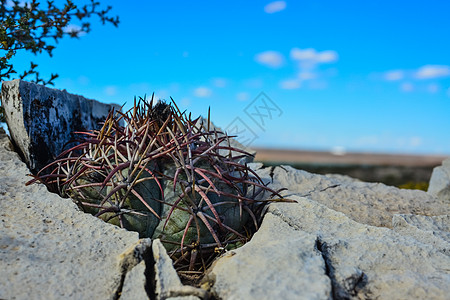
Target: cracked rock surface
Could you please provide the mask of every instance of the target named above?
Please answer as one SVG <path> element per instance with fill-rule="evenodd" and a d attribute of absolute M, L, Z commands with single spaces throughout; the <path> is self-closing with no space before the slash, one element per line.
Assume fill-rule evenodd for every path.
<path fill-rule="evenodd" d="M 295 169 L 289 166 L 260 169 L 258 173 L 265 181 L 270 183 L 273 188 L 278 188 L 288 187 L 290 193 L 306 197 L 324 205 L 331 209 L 344 213 L 351 219 L 364 224 L 392 228 L 392 217 L 396 214 L 412 214 L 432 216 L 441 215 L 450 215 L 450 202 L 442 199 L 420 190 L 407 190 L 385 185 L 380 183 L 370 183 L 350 180 L 342 177 L 318 175 Z"/>
<path fill-rule="evenodd" d="M 141 262 L 127 273 L 124 283 L 121 295 L 120 296 L 120 300 L 145 300 L 149 299 L 149 298 L 145 289 L 146 281 L 145 274 L 146 266 L 144 261 Z"/>
<path fill-rule="evenodd" d="M 450 293 L 450 232 L 449 203 L 432 195 L 418 191 L 401 190 L 380 184 L 360 182 L 343 176 L 325 176 L 312 174 L 285 166 L 264 169 L 258 164 L 251 165 L 271 188 L 289 187 L 283 194 L 297 203 L 274 203 L 269 206 L 260 229 L 249 243 L 238 249 L 226 252 L 213 266 L 206 276 L 202 286 L 208 290 L 182 285 L 160 240 L 138 239 L 138 233 L 126 231 L 81 212 L 72 201 L 50 193 L 41 185 L 24 186 L 29 171 L 12 148 L 4 133 L 0 133 L 0 286 L 0 299 L 147 299 L 149 295 L 156 299 L 318 299 L 446 299 Z"/>
<path fill-rule="evenodd" d="M 306 232 L 297 230 L 285 222 L 280 222 L 279 218 L 272 214 L 267 214 L 259 231 L 253 236 L 252 241 L 237 249 L 228 252 L 216 262 L 206 279 L 214 282 L 214 292 L 222 299 L 329 299 L 331 295 L 331 282 L 326 273 L 326 267 L 321 254 L 315 246 L 315 236 Z"/>
<path fill-rule="evenodd" d="M 173 266 L 172 261 L 160 240 L 156 238 L 153 242 L 152 248 L 154 261 L 155 287 L 155 295 L 157 299 L 165 300 L 168 299 L 208 299 L 208 293 L 204 290 L 190 286 L 183 285 Z"/>
<path fill-rule="evenodd" d="M 116 299 L 121 287 L 125 272 L 138 262 L 141 245 L 138 241 L 138 234 L 124 230 L 104 222 L 80 211 L 70 199 L 64 199 L 55 194 L 49 193 L 43 185 L 32 185 L 25 188 L 25 184 L 30 178 L 25 175 L 30 172 L 16 153 L 11 151 L 11 145 L 3 132 L 0 137 L 0 268 L 1 272 L 0 285 L 0 299 Z M 133 243 L 137 245 L 135 249 L 129 250 Z"/>
<path fill-rule="evenodd" d="M 400 207 L 412 210 L 405 202 L 428 213 L 449 211 L 438 199 L 413 191 L 400 191 L 394 188 L 373 184 L 363 184 L 346 180 L 345 185 L 346 192 L 337 192 L 339 197 L 328 196 L 335 201 L 342 201 L 348 205 L 356 206 L 355 200 L 367 198 L 361 205 L 368 206 L 361 212 L 368 211 L 379 215 L 373 220 L 369 214 L 358 219 L 354 209 L 346 209 L 344 214 L 318 202 L 322 197 L 302 196 L 315 188 L 327 192 L 329 186 L 343 184 L 325 176 L 315 175 L 285 167 L 259 169 L 258 174 L 266 181 L 274 180 L 270 187 L 290 187 L 284 194 L 298 203 L 275 203 L 270 205 L 260 230 L 255 234 L 251 242 L 236 250 L 229 252 L 218 260 L 208 275 L 209 280 L 213 283 L 212 290 L 222 299 L 430 299 L 447 299 L 450 292 L 450 260 L 448 255 L 449 247 L 445 242 L 448 236 L 449 220 L 447 215 L 436 216 L 426 220 L 421 216 L 395 216 L 404 219 L 410 228 L 394 221 L 394 229 L 369 225 L 376 220 L 380 221 L 382 202 L 387 208 L 386 216 L 394 215 L 393 207 Z M 429 205 L 438 205 L 441 209 L 435 211 L 413 201 L 427 201 Z M 369 196 L 352 198 L 351 190 Z M 436 240 L 443 242 L 436 247 Z M 368 209 L 373 202 L 374 210 Z M 405 199 L 401 204 L 395 202 Z M 379 226 L 386 224 L 378 221 Z"/>
<path fill-rule="evenodd" d="M 450 215 L 433 216 L 407 215 L 401 214 L 403 215 L 394 215 L 393 220 L 393 230 L 403 235 L 410 236 L 421 242 L 432 245 L 436 249 L 449 256 L 450 256 Z"/>
<path fill-rule="evenodd" d="M 390 229 L 370 226 L 352 221 L 342 213 L 336 212 L 308 199 L 292 196 L 299 204 L 289 205 L 283 204 L 271 205 L 269 213 L 275 215 L 298 230 L 314 234 L 320 238 L 325 259 L 330 269 L 330 276 L 333 282 L 334 296 L 340 298 L 368 299 L 372 298 L 383 299 L 445 299 L 450 292 L 450 261 L 447 256 L 436 249 L 431 245 L 423 243 L 409 236 L 404 236 Z"/>

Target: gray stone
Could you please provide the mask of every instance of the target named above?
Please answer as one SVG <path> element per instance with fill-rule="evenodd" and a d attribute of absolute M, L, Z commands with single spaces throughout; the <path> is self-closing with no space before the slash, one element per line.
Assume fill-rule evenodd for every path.
<path fill-rule="evenodd" d="M 152 249 L 155 262 L 155 267 L 156 293 L 160 298 L 164 297 L 168 297 L 170 290 L 176 289 L 182 287 L 181 281 L 172 265 L 172 261 L 159 239 L 154 239 Z"/>
<path fill-rule="evenodd" d="M 358 222 L 375 226 L 392 227 L 392 217 L 397 214 L 445 215 L 450 213 L 450 203 L 419 190 L 412 190 L 400 189 L 379 183 L 371 183 L 354 181 L 344 177 L 313 174 L 287 166 L 278 167 L 259 169 L 257 173 L 262 177 L 265 182 L 272 183 L 272 188 L 281 188 L 288 187 L 290 192 L 301 196 L 305 196 L 332 209 L 343 213 L 352 219 Z"/>
<path fill-rule="evenodd" d="M 450 204 L 450 158 L 443 161 L 442 165 L 434 168 L 432 173 L 428 190 L 428 193 L 432 195 L 437 197 L 445 202 L 445 203 Z"/>
<path fill-rule="evenodd" d="M 120 268 L 125 277 L 123 286 L 120 295 L 120 299 L 148 299 L 146 288 L 147 283 L 146 274 L 146 264 L 144 260 L 146 256 L 151 255 L 151 250 L 152 242 L 150 238 L 144 238 L 133 244 L 119 256 L 120 262 Z"/>
<path fill-rule="evenodd" d="M 0 268 L 2 275 L 0 281 L 0 299 L 114 299 L 120 290 L 121 281 L 126 271 L 130 270 L 138 261 L 144 248 L 145 241 L 138 241 L 138 233 L 126 231 L 80 211 L 70 199 L 64 199 L 55 194 L 50 194 L 43 185 L 24 186 L 29 179 L 25 174 L 29 171 L 16 153 L 9 150 L 11 146 L 3 132 L 0 138 Z"/>
<path fill-rule="evenodd" d="M 326 174 L 325 176 L 329 178 L 333 179 L 341 183 L 349 183 L 360 182 L 362 181 L 356 178 L 351 177 L 347 175 L 335 174 Z"/>
<path fill-rule="evenodd" d="M 195 296 L 178 296 L 176 297 L 172 297 L 165 299 L 168 300 L 199 300 L 201 299 Z"/>
<path fill-rule="evenodd" d="M 213 283 L 213 289 L 220 299 L 331 299 L 331 282 L 326 273 L 326 267 L 320 252 L 316 248 L 316 236 L 298 230 L 279 220 L 275 215 L 267 214 L 261 228 L 255 234 L 250 242 L 238 249 L 226 252 L 213 266 L 205 280 Z"/>
<path fill-rule="evenodd" d="M 146 266 L 144 261 L 141 262 L 127 273 L 125 279 L 124 283 L 120 297 L 121 300 L 148 300 L 149 298 L 145 290 L 146 280 L 145 274 Z"/>
<path fill-rule="evenodd" d="M 375 205 L 378 210 L 368 210 L 373 213 L 380 213 L 383 202 L 390 210 L 387 215 L 393 215 L 392 204 L 399 200 L 410 205 L 413 200 L 429 200 L 426 205 L 433 205 L 436 198 L 410 191 L 403 191 L 382 185 L 372 184 L 363 184 L 346 179 L 311 174 L 288 167 L 259 169 L 258 173 L 272 188 L 289 187 L 282 195 L 298 203 L 276 203 L 270 204 L 261 227 L 249 243 L 240 248 L 228 253 L 216 261 L 206 278 L 212 286 L 212 292 L 222 299 L 282 299 L 299 299 L 322 298 L 347 299 L 447 299 L 450 292 L 450 261 L 446 252 L 449 225 L 446 216 L 427 217 L 421 216 L 395 216 L 394 229 L 373 226 L 354 221 L 359 216 L 350 210 L 339 212 L 328 207 L 331 201 L 343 202 L 348 205 L 354 203 L 346 197 L 334 197 L 331 192 L 326 194 L 330 199 L 320 198 L 327 206 L 312 200 L 313 195 L 344 185 L 348 196 L 366 201 L 366 206 Z M 440 211 L 448 209 L 441 203 Z M 354 196 L 359 192 L 366 197 Z M 405 222 L 412 228 L 407 227 L 401 222 Z M 363 215 L 362 221 L 369 220 Z M 297 289 L 298 285 L 307 287 Z"/>
<path fill-rule="evenodd" d="M 279 203 L 270 205 L 268 214 L 272 214 L 296 230 L 316 236 L 318 249 L 322 252 L 332 284 L 334 298 L 367 299 L 446 299 L 450 293 L 450 261 L 447 256 L 431 245 L 419 241 L 409 236 L 404 236 L 388 228 L 376 227 L 358 223 L 350 219 L 342 213 L 330 209 L 310 199 L 291 195 L 292 199 L 298 203 Z"/>
<path fill-rule="evenodd" d="M 207 298 L 208 292 L 201 289 L 183 285 L 174 268 L 173 267 L 171 258 L 168 255 L 166 250 L 159 239 L 154 239 L 152 248 L 155 264 L 154 268 L 156 285 L 155 292 L 158 299 L 171 299 L 173 298 L 194 296 L 203 299 Z"/>
<path fill-rule="evenodd" d="M 449 256 L 450 256 L 450 215 L 434 216 L 408 215 L 394 215 L 392 222 L 394 231 L 406 236 L 410 236 L 421 242 L 432 245 L 436 249 Z"/>
<path fill-rule="evenodd" d="M 49 88 L 17 79 L 17 80 L 2 82 L 2 105 L 5 110 L 5 115 L 11 137 L 33 174 L 46 165 L 62 152 L 64 145 L 74 137 L 72 132 L 89 130 L 99 128 L 98 123 L 103 121 L 112 108 L 119 110 L 120 106 L 113 104 L 105 104 L 63 91 Z"/>

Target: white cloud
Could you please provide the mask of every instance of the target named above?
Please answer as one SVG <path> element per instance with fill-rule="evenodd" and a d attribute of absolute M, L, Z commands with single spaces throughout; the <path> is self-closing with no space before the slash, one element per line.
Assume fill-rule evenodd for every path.
<path fill-rule="evenodd" d="M 279 83 L 280 88 L 285 89 L 297 89 L 303 86 L 312 89 L 322 89 L 327 88 L 328 85 L 324 78 L 334 76 L 338 73 L 336 69 L 330 69 L 325 72 L 320 72 L 318 67 L 322 64 L 334 62 L 338 60 L 338 55 L 336 51 L 332 50 L 318 51 L 313 48 L 299 49 L 301 48 L 292 48 L 290 52 L 290 59 L 297 63 L 297 71 L 296 78 L 284 80 Z"/>
<path fill-rule="evenodd" d="M 278 52 L 274 51 L 266 51 L 261 53 L 260 53 L 255 56 L 255 61 L 256 61 L 261 64 L 264 65 L 274 68 L 278 68 L 282 66 L 284 61 L 284 59 L 282 55 Z"/>
<path fill-rule="evenodd" d="M 294 60 L 303 61 L 309 61 L 313 63 L 330 63 L 334 62 L 338 60 L 338 55 L 336 51 L 332 50 L 327 50 L 319 52 L 312 48 L 302 49 L 297 48 L 293 48 L 290 53 L 290 57 Z"/>
<path fill-rule="evenodd" d="M 194 95 L 197 97 L 203 98 L 208 97 L 212 95 L 212 90 L 206 87 L 199 87 L 194 90 Z"/>
<path fill-rule="evenodd" d="M 334 62 L 338 60 L 338 55 L 336 51 L 330 50 L 326 50 L 328 51 L 323 51 L 318 53 L 317 58 L 318 62 L 323 63 L 330 63 Z"/>
<path fill-rule="evenodd" d="M 425 65 L 417 70 L 415 73 L 415 77 L 418 79 L 426 79 L 450 76 L 450 67 L 445 65 Z"/>
<path fill-rule="evenodd" d="M 275 1 L 268 4 L 264 7 L 264 11 L 267 13 L 271 14 L 274 13 L 284 10 L 286 7 L 286 2 L 284 1 Z"/>
<path fill-rule="evenodd" d="M 246 92 L 238 92 L 236 96 L 237 100 L 242 101 L 246 101 L 250 99 L 250 94 Z"/>
<path fill-rule="evenodd" d="M 301 87 L 301 80 L 297 79 L 289 79 L 280 82 L 280 87 L 283 89 L 297 89 Z"/>
<path fill-rule="evenodd" d="M 105 86 L 104 92 L 106 95 L 111 96 L 115 96 L 117 93 L 117 87 L 115 86 L 107 86 L 106 88 Z"/>
<path fill-rule="evenodd" d="M 216 78 L 212 80 L 212 83 L 215 87 L 222 88 L 226 87 L 228 82 L 227 81 L 226 79 L 222 78 Z"/>
<path fill-rule="evenodd" d="M 390 81 L 394 81 L 403 79 L 405 75 L 403 70 L 393 70 L 391 71 L 387 71 L 389 72 L 384 73 L 383 78 L 386 80 Z"/>
<path fill-rule="evenodd" d="M 404 92 L 410 92 L 414 90 L 414 88 L 413 84 L 409 83 L 410 82 L 406 82 L 401 84 L 400 89 Z"/>
<path fill-rule="evenodd" d="M 298 48 L 294 48 L 290 50 L 290 55 L 293 60 L 311 60 L 315 58 L 316 54 L 316 50 L 311 48 L 305 49 L 303 50 Z"/>

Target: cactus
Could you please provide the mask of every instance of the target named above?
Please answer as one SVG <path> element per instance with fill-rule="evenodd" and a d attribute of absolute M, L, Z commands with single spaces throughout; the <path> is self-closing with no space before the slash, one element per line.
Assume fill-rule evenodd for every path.
<path fill-rule="evenodd" d="M 141 237 L 160 238 L 174 262 L 174 266 L 182 277 L 190 279 L 200 277 L 215 257 L 227 248 L 244 244 L 258 227 L 260 213 L 264 205 L 271 201 L 288 201 L 266 186 L 254 171 L 243 162 L 251 154 L 230 145 L 230 137 L 210 127 L 209 116 L 206 122 L 200 118 L 193 120 L 180 111 L 176 105 L 159 102 L 153 105 L 153 96 L 150 102 L 140 98 L 128 112 L 110 112 L 101 129 L 88 132 L 79 132 L 80 139 L 76 145 L 65 151 L 53 162 L 41 170 L 28 184 L 42 182 L 52 191 L 73 199 L 83 210 L 101 218 L 105 221 L 139 233 Z"/>

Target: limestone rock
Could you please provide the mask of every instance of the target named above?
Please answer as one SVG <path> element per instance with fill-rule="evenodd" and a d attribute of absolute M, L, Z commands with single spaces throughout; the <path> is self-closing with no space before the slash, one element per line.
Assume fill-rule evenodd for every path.
<path fill-rule="evenodd" d="M 2 104 L 5 110 L 5 115 L 11 137 L 33 174 L 51 161 L 61 153 L 66 143 L 73 138 L 72 132 L 98 128 L 98 123 L 103 121 L 112 108 L 119 110 L 121 106 L 110 104 L 105 104 L 76 95 L 17 79 L 2 83 Z"/>
<path fill-rule="evenodd" d="M 123 257 L 131 258 L 126 254 L 130 246 L 138 242 L 138 234 L 121 229 L 80 211 L 70 199 L 64 199 L 55 194 L 50 194 L 43 185 L 33 185 L 26 187 L 25 183 L 30 179 L 25 175 L 29 171 L 16 153 L 9 151 L 9 141 L 3 133 L 0 142 L 0 267 L 2 275 L 0 281 L 0 299 L 73 299 L 114 299 L 119 290 L 124 270 Z"/>
<path fill-rule="evenodd" d="M 410 236 L 421 242 L 431 245 L 446 255 L 450 256 L 450 215 L 434 216 L 406 215 L 394 215 L 392 222 L 394 231 L 395 231 L 405 236 Z"/>
<path fill-rule="evenodd" d="M 265 182 L 272 183 L 272 187 L 278 189 L 288 187 L 290 192 L 301 196 L 305 196 L 332 209 L 343 213 L 352 219 L 358 222 L 375 226 L 392 227 L 392 218 L 394 214 L 402 214 L 441 215 L 450 214 L 450 205 L 445 201 L 435 197 L 423 191 L 400 189 L 379 183 L 371 183 L 355 181 L 336 176 L 332 177 L 310 173 L 287 166 L 259 169 L 257 173 Z"/>
<path fill-rule="evenodd" d="M 167 297 L 170 290 L 173 289 L 180 288 L 182 285 L 181 281 L 172 265 L 172 261 L 168 255 L 164 247 L 159 239 L 154 239 L 152 249 L 155 262 L 155 270 L 156 290 L 156 294 L 160 297 Z"/>
<path fill-rule="evenodd" d="M 120 258 L 121 264 L 121 268 L 126 272 L 130 270 L 135 266 L 139 264 L 150 251 L 152 243 L 152 240 L 149 238 L 143 238 L 132 244 L 123 252 L 121 253 Z"/>
<path fill-rule="evenodd" d="M 326 273 L 326 267 L 320 252 L 316 248 L 316 236 L 300 231 L 279 220 L 275 215 L 267 214 L 261 228 L 255 234 L 250 242 L 235 250 L 229 251 L 214 264 L 211 271 L 204 280 L 213 283 L 213 291 L 222 299 L 331 299 L 331 282 Z"/>
<path fill-rule="evenodd" d="M 428 193 L 432 195 L 437 197 L 446 203 L 450 205 L 450 158 L 443 161 L 442 166 L 435 167 L 433 170 L 428 190 Z"/>
<path fill-rule="evenodd" d="M 280 222 L 285 222 L 294 229 L 317 237 L 317 248 L 322 252 L 332 284 L 334 298 L 346 299 L 446 299 L 450 293 L 450 261 L 447 256 L 431 245 L 419 241 L 409 236 L 404 236 L 388 228 L 376 227 L 358 223 L 350 219 L 342 213 L 330 209 L 312 200 L 294 195 L 290 196 L 298 203 L 279 203 L 270 205 L 268 213 L 278 217 Z M 269 256 L 265 259 L 271 260 Z"/>
<path fill-rule="evenodd" d="M 435 198 L 420 192 L 400 190 L 382 185 L 357 182 L 350 180 L 311 174 L 288 167 L 257 169 L 258 174 L 273 188 L 288 187 L 282 194 L 298 203 L 276 203 L 270 204 L 260 229 L 249 243 L 220 258 L 214 265 L 207 278 L 212 285 L 212 292 L 222 299 L 278 299 L 330 299 L 447 299 L 450 292 L 450 263 L 447 244 L 449 223 L 445 216 L 428 217 L 422 216 L 395 216 L 404 220 L 408 226 L 394 220 L 394 229 L 373 226 L 361 223 L 371 223 L 370 214 L 377 214 L 386 220 L 395 213 L 395 201 L 400 201 L 400 210 L 418 209 L 414 201 L 425 201 L 418 207 L 425 211 L 436 202 Z M 338 202 L 343 202 L 345 206 L 354 205 L 360 200 L 366 207 L 359 222 L 353 221 L 358 218 L 358 213 L 349 208 L 340 212 L 329 207 L 340 207 Z M 442 202 L 436 213 L 449 209 Z M 383 203 L 388 209 L 387 216 L 382 215 Z M 333 195 L 334 189 L 341 186 L 344 190 L 336 192 L 338 196 Z M 331 191 L 320 197 L 316 194 Z M 326 204 L 318 203 L 317 198 Z"/>
<path fill-rule="evenodd" d="M 154 268 L 156 285 L 155 292 L 158 299 L 186 299 L 182 297 L 199 297 L 203 299 L 207 298 L 207 293 L 205 290 L 183 285 L 174 268 L 173 267 L 171 258 L 167 254 L 166 250 L 159 239 L 154 239 L 152 248 L 155 264 Z M 196 299 L 194 298 L 186 298 L 189 299 Z"/>
<path fill-rule="evenodd" d="M 151 254 L 152 239 L 148 238 L 144 238 L 135 243 L 130 246 L 119 256 L 120 262 L 120 268 L 125 277 L 121 293 L 120 294 L 120 299 L 149 299 L 146 288 L 149 284 L 147 281 L 147 269 L 146 262 Z"/>
<path fill-rule="evenodd" d="M 149 298 L 145 290 L 146 280 L 145 274 L 146 266 L 144 261 L 141 262 L 127 273 L 120 298 L 122 300 L 148 300 Z"/>
<path fill-rule="evenodd" d="M 180 296 L 167 298 L 166 300 L 200 300 L 200 298 L 190 295 L 192 296 Z"/>

